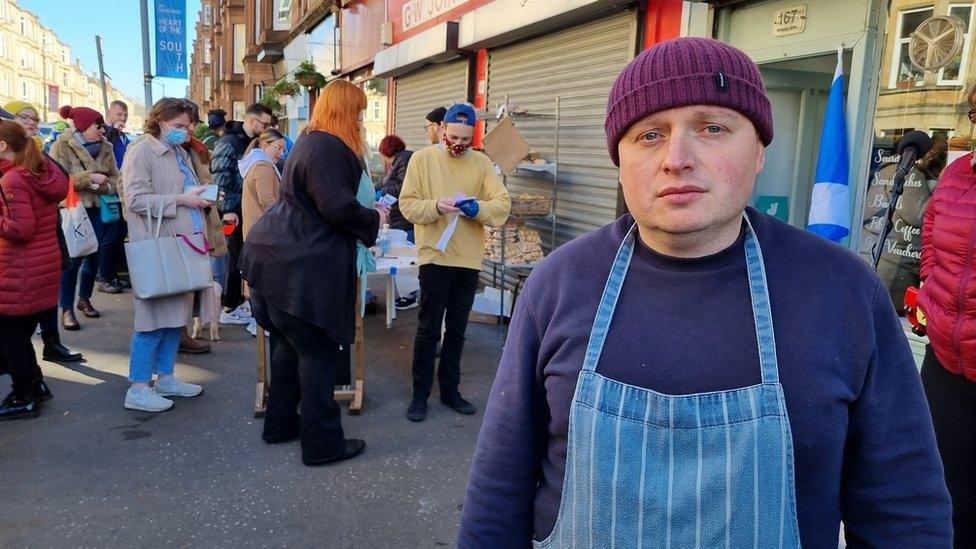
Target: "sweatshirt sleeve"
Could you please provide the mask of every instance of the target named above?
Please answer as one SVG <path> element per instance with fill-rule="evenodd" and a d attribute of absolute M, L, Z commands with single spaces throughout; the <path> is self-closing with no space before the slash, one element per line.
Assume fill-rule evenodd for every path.
<path fill-rule="evenodd" d="M 486 161 L 483 171 L 483 198 L 479 198 L 479 212 L 475 219 L 484 225 L 495 227 L 503 225 L 509 217 L 511 206 L 511 201 L 508 191 L 494 171 L 491 161 Z"/>
<path fill-rule="evenodd" d="M 861 547 L 950 547 L 952 543 L 951 507 L 927 403 L 912 354 L 887 292 L 879 281 L 876 287 L 873 304 L 875 352 L 866 369 L 860 393 L 851 406 L 842 482 L 841 508 L 848 546 Z"/>
<path fill-rule="evenodd" d="M 473 460 L 461 517 L 457 544 L 459 548 L 488 548 L 529 547 L 533 536 L 533 519 L 536 488 L 541 477 L 541 461 L 548 444 L 548 407 L 536 374 L 541 337 L 530 308 L 531 279 L 516 304 L 503 354 L 486 409 Z"/>
<path fill-rule="evenodd" d="M 17 174 L 11 173 L 0 179 L 0 186 L 3 192 L 4 203 L 0 203 L 0 238 L 14 244 L 24 244 L 34 237 L 36 228 L 36 218 L 26 181 L 15 181 Z"/>
<path fill-rule="evenodd" d="M 422 164 L 423 158 L 415 154 L 408 164 L 399 199 L 399 204 L 402 216 L 415 225 L 427 225 L 437 222 L 441 215 L 437 210 L 436 204 L 439 197 L 432 197 L 426 196 L 422 180 L 423 168 Z"/>
<path fill-rule="evenodd" d="M 302 175 L 307 192 L 319 212 L 328 223 L 337 230 L 353 236 L 368 246 L 374 245 L 379 231 L 379 213 L 360 204 L 357 199 L 355 189 L 358 184 L 360 174 L 349 168 L 341 155 L 332 150 L 324 149 L 321 153 L 304 155 L 305 163 Z M 350 186 L 351 180 L 355 180 L 354 185 Z"/>
<path fill-rule="evenodd" d="M 219 140 L 216 146 L 210 168 L 214 184 L 217 184 L 223 193 L 224 198 L 217 206 L 221 213 L 239 213 L 241 209 L 242 182 L 238 172 L 238 156 L 229 138 Z"/>

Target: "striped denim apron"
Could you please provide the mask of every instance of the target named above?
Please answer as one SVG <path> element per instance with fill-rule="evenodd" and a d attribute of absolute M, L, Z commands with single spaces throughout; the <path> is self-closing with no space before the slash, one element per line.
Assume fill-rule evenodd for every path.
<path fill-rule="evenodd" d="M 565 474 L 558 517 L 552 534 L 535 547 L 640 548 L 687 548 L 694 547 L 755 548 L 800 547 L 795 504 L 793 446 L 783 390 L 779 380 L 770 303 L 760 245 L 748 217 L 745 243 L 747 266 L 760 360 L 762 384 L 739 389 L 679 396 L 662 394 L 608 379 L 595 372 L 634 250 L 635 230 L 632 226 L 618 251 L 597 312 L 571 408 Z"/>

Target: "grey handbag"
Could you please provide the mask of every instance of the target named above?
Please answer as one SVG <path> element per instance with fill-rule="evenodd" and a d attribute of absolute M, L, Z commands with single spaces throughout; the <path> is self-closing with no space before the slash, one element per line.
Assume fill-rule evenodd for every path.
<path fill-rule="evenodd" d="M 125 243 L 125 250 L 133 291 L 139 299 L 150 299 L 177 295 L 212 287 L 213 281 L 206 236 L 200 233 L 191 235 L 159 236 L 163 215 L 163 205 L 161 200 L 152 238 Z M 153 224 L 153 214 L 151 205 L 148 214 L 148 228 L 152 232 Z"/>

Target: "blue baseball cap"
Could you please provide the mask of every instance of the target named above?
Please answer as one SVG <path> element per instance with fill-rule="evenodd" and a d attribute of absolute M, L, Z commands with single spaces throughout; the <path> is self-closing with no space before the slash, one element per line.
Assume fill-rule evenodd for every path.
<path fill-rule="evenodd" d="M 474 108 L 470 105 L 466 103 L 457 103 L 450 106 L 444 116 L 443 123 L 448 124 L 453 123 L 464 124 L 474 127 L 477 119 Z"/>

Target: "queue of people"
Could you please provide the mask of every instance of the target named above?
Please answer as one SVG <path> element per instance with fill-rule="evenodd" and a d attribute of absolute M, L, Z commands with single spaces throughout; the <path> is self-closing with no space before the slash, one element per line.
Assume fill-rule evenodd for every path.
<path fill-rule="evenodd" d="M 854 546 L 966 547 L 974 544 L 973 416 L 976 372 L 967 297 L 973 278 L 964 243 L 976 233 L 976 217 L 967 191 L 975 181 L 972 153 L 947 168 L 925 215 L 921 305 L 928 312 L 930 345 L 920 377 L 885 288 L 868 266 L 848 251 L 747 206 L 773 136 L 772 109 L 757 65 L 740 50 L 708 38 L 678 38 L 644 50 L 622 70 L 608 97 L 605 128 L 608 156 L 619 169 L 627 215 L 556 250 L 532 272 L 518 300 L 476 448 L 460 522 L 458 547 L 631 547 L 668 541 L 675 546 L 835 547 L 840 526 Z M 189 236 L 213 235 L 212 211 L 219 215 L 229 244 L 226 265 L 215 260 L 207 279 L 224 281 L 223 316 L 267 331 L 272 339 L 270 394 L 261 439 L 272 445 L 300 439 L 301 462 L 313 467 L 348 460 L 364 452 L 366 441 L 346 436 L 333 392 L 348 357 L 373 247 L 382 228 L 400 220 L 377 198 L 365 162 L 363 89 L 343 79 L 327 84 L 281 172 L 277 165 L 287 145 L 268 110 L 255 104 L 217 140 L 208 166 L 206 144 L 188 135 L 200 116 L 189 101 L 166 98 L 152 106 L 144 137 L 126 146 L 121 173 L 99 160 L 113 154 L 99 114 L 81 109 L 61 110 L 76 123 L 51 150 L 67 171 L 42 156 L 24 126 L 0 120 L 0 262 L 33 252 L 51 258 L 38 273 L 14 273 L 46 281 L 34 296 L 11 303 L 0 279 L 0 372 L 10 373 L 15 386 L 0 408 L 0 417 L 32 417 L 50 394 L 30 346 L 30 335 L 44 314 L 59 304 L 68 330 L 77 272 L 83 270 L 78 310 L 93 317 L 87 282 L 95 279 L 95 261 L 78 260 L 59 278 L 55 206 L 72 188 L 96 216 L 95 197 L 119 192 L 131 242 L 174 236 L 196 249 Z M 415 232 L 421 292 L 407 420 L 424 422 L 436 372 L 440 402 L 461 415 L 478 412 L 461 394 L 461 356 L 482 258 L 484 227 L 504 224 L 510 214 L 510 199 L 488 156 L 471 149 L 477 116 L 470 104 L 458 103 L 427 115 L 429 146 L 411 153 L 396 135 L 385 138 L 380 149 L 388 171 L 379 191 L 396 196 L 402 230 Z M 204 390 L 175 376 L 176 355 L 202 286 L 175 294 L 136 299 L 126 408 L 157 413 Z M 211 175 L 221 191 L 215 199 L 200 195 Z M 447 244 L 438 241 L 448 224 L 456 228 Z"/>

